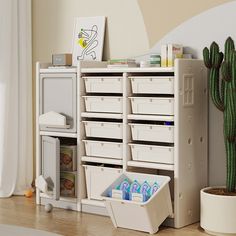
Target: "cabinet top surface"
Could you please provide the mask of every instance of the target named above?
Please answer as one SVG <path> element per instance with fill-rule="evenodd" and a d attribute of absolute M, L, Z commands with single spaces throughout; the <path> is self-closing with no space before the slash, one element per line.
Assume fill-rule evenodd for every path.
<path fill-rule="evenodd" d="M 150 67 L 144 68 L 136 67 L 122 68 L 118 68 L 96 67 L 80 67 L 80 69 L 78 69 L 81 73 L 130 73 L 141 72 L 139 73 L 146 72 L 174 72 L 174 67 Z M 75 67 L 66 67 L 68 68 L 62 67 L 50 67 L 46 68 L 40 68 L 40 73 L 77 73 L 77 72 L 77 68 Z"/>
<path fill-rule="evenodd" d="M 126 73 L 133 72 L 174 72 L 174 68 L 172 67 L 149 67 L 145 68 L 135 67 L 131 67 L 127 68 L 81 68 L 81 72 L 84 73 L 100 73 L 98 72 L 105 73 L 113 72 L 121 73 L 128 72 Z"/>

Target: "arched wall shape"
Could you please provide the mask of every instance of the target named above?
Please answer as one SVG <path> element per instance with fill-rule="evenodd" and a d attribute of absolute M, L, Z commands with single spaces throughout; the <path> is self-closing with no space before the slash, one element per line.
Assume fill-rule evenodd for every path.
<path fill-rule="evenodd" d="M 186 53 L 192 53 L 195 58 L 202 58 L 202 51 L 205 46 L 209 46 L 212 41 L 216 41 L 222 50 L 224 50 L 224 43 L 227 37 L 230 36 L 236 41 L 236 24 L 235 22 L 236 0 L 213 8 L 202 13 L 192 18 L 178 26 L 159 41 L 156 44 L 149 52 L 160 52 L 160 48 L 162 44 L 171 43 L 178 43 L 184 45 Z M 225 184 L 226 169 L 225 156 L 225 152 L 223 136 L 223 118 L 222 113 L 218 111 L 210 100 L 209 113 L 209 179 L 211 185 L 218 185 Z"/>

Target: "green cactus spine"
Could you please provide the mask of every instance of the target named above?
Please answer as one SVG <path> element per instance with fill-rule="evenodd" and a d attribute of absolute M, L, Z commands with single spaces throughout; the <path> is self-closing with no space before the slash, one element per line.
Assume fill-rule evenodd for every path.
<path fill-rule="evenodd" d="M 204 62 L 206 67 L 210 69 L 210 92 L 212 100 L 215 105 L 218 109 L 224 113 L 224 137 L 226 152 L 227 177 L 226 184 L 227 191 L 231 192 L 235 192 L 236 176 L 236 52 L 234 46 L 234 42 L 230 36 L 225 43 L 225 50 L 224 55 L 219 51 L 219 47 L 214 41 L 210 47 L 210 51 L 208 48 L 204 48 L 203 53 Z M 220 77 L 220 70 L 221 68 L 222 80 Z M 223 57 L 224 59 L 222 64 Z"/>

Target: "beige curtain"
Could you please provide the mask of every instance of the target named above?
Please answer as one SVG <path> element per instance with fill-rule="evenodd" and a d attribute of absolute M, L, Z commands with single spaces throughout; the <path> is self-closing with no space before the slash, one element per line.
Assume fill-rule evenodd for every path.
<path fill-rule="evenodd" d="M 0 197 L 8 197 L 14 194 L 22 194 L 26 189 L 30 188 L 33 174 L 32 145 L 32 99 L 31 56 L 31 0 L 0 0 L 0 62 Z"/>

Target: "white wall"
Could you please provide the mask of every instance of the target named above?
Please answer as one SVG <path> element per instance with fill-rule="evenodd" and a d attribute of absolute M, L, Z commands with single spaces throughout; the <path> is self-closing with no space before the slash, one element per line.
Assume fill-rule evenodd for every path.
<path fill-rule="evenodd" d="M 123 57 L 132 57 L 147 53 L 151 47 L 153 51 L 158 51 L 160 44 L 168 42 L 178 42 L 189 47 L 189 49 L 197 57 L 201 57 L 201 52 L 204 46 L 209 45 L 211 41 L 216 40 L 222 46 L 224 41 L 229 34 L 236 40 L 235 19 L 236 5 L 236 1 L 224 0 L 200 0 L 196 1 L 182 0 L 175 1 L 171 0 L 83 0 L 32 0 L 33 4 L 33 65 L 37 61 L 51 61 L 51 57 L 52 53 L 57 53 L 70 52 L 72 44 L 73 24 L 75 16 L 96 16 L 103 15 L 107 16 L 107 22 L 104 52 L 104 59 Z M 210 159 L 210 180 L 211 184 L 224 184 L 225 176 L 225 154 L 223 142 L 222 127 L 222 113 L 218 112 L 214 106 L 210 105 L 209 135 L 210 149 L 209 155 Z"/>
<path fill-rule="evenodd" d="M 224 51 L 224 43 L 227 37 L 230 36 L 236 41 L 235 19 L 236 5 L 236 0 L 213 8 L 198 15 L 183 23 L 170 32 L 159 41 L 156 44 L 151 50 L 158 51 L 162 43 L 171 43 L 173 42 L 182 44 L 186 46 L 186 52 L 193 53 L 195 58 L 202 58 L 202 51 L 205 46 L 209 47 L 212 41 L 216 41 L 219 45 L 222 51 Z M 223 136 L 223 113 L 217 110 L 210 100 L 209 113 L 209 158 L 210 162 L 209 169 L 210 185 L 225 185 L 226 171 L 226 160 Z"/>
<path fill-rule="evenodd" d="M 149 49 L 149 44 L 141 12 L 138 4 L 136 0 L 98 0 L 88 0 L 84 1 L 78 0 L 33 0 L 33 53 L 34 63 L 36 60 L 45 61 L 51 61 L 51 57 L 52 53 L 71 52 L 74 20 L 74 17 L 79 16 L 106 16 L 107 18 L 105 43 L 104 60 L 114 57 L 130 57 L 141 54 Z"/>

